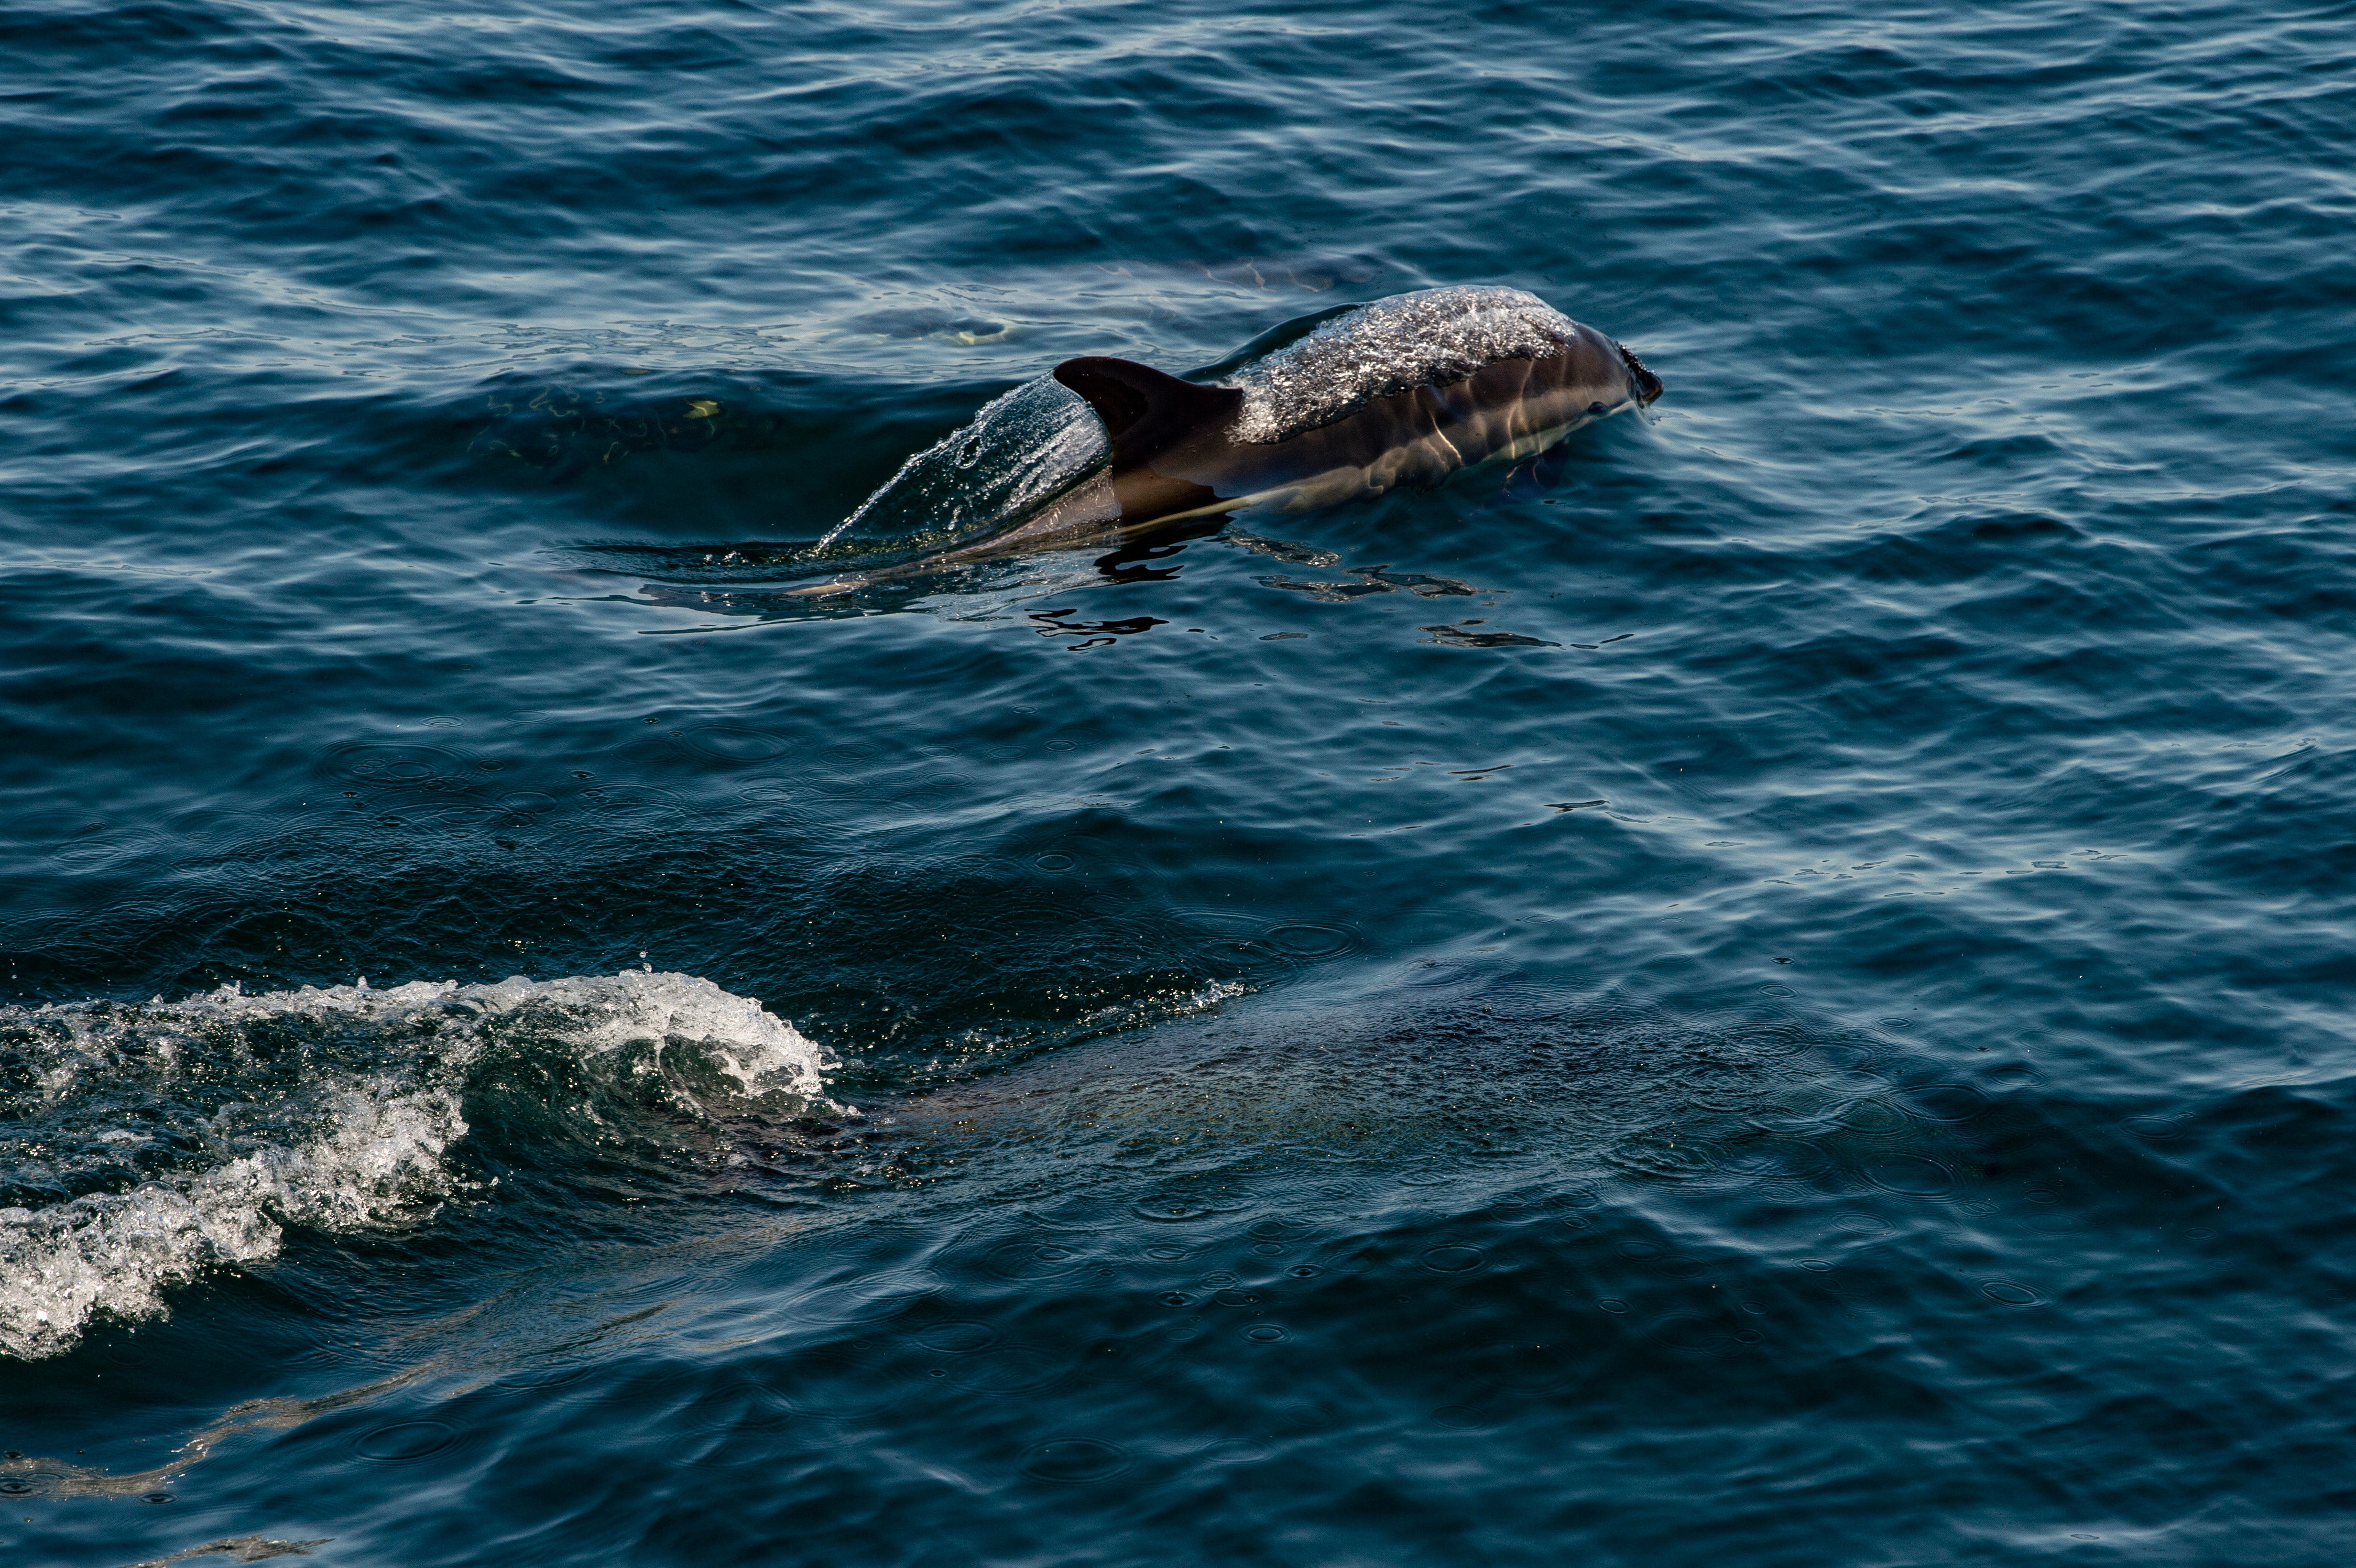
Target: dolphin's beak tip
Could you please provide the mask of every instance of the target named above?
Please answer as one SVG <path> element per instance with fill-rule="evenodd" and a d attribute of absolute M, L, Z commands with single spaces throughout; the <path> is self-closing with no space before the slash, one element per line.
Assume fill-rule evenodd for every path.
<path fill-rule="evenodd" d="M 1665 385 L 1633 351 L 1622 345 L 1616 345 L 1630 373 L 1632 387 L 1640 407 L 1648 407 L 1664 392 Z"/>

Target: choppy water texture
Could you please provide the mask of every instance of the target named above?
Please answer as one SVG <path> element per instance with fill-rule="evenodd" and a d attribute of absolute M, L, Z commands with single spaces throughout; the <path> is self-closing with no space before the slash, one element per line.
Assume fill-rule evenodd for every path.
<path fill-rule="evenodd" d="M 1924 6 L 520 5 L 482 12 L 166 0 L 0 12 L 0 1558 L 96 1566 L 307 1554 L 334 1564 L 1712 1563 L 2335 1563 L 2349 1539 L 2351 1392 L 2351 520 L 2356 10 L 2345 5 Z M 1070 354 L 1212 371 L 1353 303 L 1457 283 L 1522 288 L 1643 353 L 1669 393 L 1520 470 L 1272 525 L 799 600 L 819 543 L 906 460 Z"/>

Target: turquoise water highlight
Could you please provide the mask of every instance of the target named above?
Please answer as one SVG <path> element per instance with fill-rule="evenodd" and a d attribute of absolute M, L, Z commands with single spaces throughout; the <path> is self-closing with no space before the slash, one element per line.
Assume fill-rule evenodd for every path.
<path fill-rule="evenodd" d="M 205 2 L 0 17 L 9 180 L 0 197 L 0 955 L 1 1544 L 10 1561 L 112 1565 L 305 1550 L 327 1563 L 1452 1561 L 2336 1562 L 2349 1507 L 2350 511 L 2349 7 L 2009 5 L 1990 10 L 1129 5 L 545 7 L 435 14 Z M 1523 471 L 1104 557 L 1070 552 L 814 605 L 783 569 L 916 453 L 1069 355 L 1202 369 L 1345 304 L 1453 283 L 1521 287 L 1642 352 L 1670 390 Z"/>

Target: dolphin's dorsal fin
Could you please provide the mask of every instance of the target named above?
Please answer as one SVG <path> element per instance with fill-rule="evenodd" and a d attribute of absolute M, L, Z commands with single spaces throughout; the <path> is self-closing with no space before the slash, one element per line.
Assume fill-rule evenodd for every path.
<path fill-rule="evenodd" d="M 1237 411 L 1243 396 L 1238 389 L 1187 382 L 1144 365 L 1115 357 L 1093 357 L 1066 360 L 1054 368 L 1055 379 L 1087 400 L 1101 419 L 1112 441 L 1112 458 L 1116 464 L 1139 462 L 1164 449 L 1195 429 L 1225 423 Z"/>

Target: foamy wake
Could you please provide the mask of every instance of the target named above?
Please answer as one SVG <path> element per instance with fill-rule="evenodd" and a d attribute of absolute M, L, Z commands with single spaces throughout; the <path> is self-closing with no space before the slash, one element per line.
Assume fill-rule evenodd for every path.
<path fill-rule="evenodd" d="M 134 1319 L 164 1312 L 166 1290 L 211 1266 L 253 1263 L 276 1254 L 285 1223 L 341 1232 L 416 1223 L 454 1194 L 460 1180 L 444 1155 L 469 1130 L 461 1110 L 466 1072 L 489 1052 L 528 1047 L 585 1065 L 624 1063 L 627 1075 L 661 1074 L 667 1104 L 686 1115 L 763 1109 L 794 1114 L 823 1102 L 820 1048 L 758 1004 L 693 976 L 641 972 L 535 982 L 519 977 L 490 985 L 418 982 L 380 991 L 361 985 L 247 996 L 231 987 L 177 1002 L 0 1008 L 0 1187 L 11 1207 L 0 1207 L 0 1353 L 31 1359 L 68 1349 L 95 1313 Z"/>

